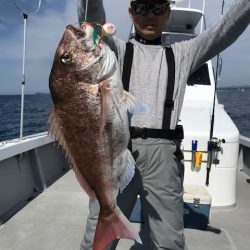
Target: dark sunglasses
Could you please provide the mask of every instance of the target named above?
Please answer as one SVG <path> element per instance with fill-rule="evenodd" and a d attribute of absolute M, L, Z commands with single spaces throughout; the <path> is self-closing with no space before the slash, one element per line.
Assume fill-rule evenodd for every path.
<path fill-rule="evenodd" d="M 168 9 L 170 5 L 169 3 L 159 4 L 140 3 L 139 3 L 133 2 L 131 4 L 131 8 L 138 14 L 144 15 L 150 11 L 151 11 L 156 15 L 161 15 L 167 12 Z"/>

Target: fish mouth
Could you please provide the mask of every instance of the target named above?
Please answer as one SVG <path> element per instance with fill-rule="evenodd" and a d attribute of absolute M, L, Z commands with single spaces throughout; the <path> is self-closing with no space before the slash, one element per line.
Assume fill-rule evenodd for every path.
<path fill-rule="evenodd" d="M 87 37 L 85 31 L 81 28 L 77 26 L 70 24 L 66 26 L 66 32 L 74 39 L 81 44 L 86 47 L 88 52 L 95 54 L 94 59 L 85 64 L 81 67 L 76 70 L 78 72 L 82 72 L 80 71 L 91 69 L 92 65 L 97 64 L 97 63 L 101 65 L 101 68 L 96 80 L 96 84 L 110 77 L 114 74 L 115 68 L 116 70 L 115 56 L 108 47 L 107 45 L 101 42 L 96 45 L 92 46 L 88 46 L 88 42 L 89 37 Z"/>
<path fill-rule="evenodd" d="M 85 37 L 85 33 L 80 27 L 70 24 L 66 26 L 66 30 L 70 32 L 71 36 L 72 34 L 73 36 L 76 40 L 80 41 Z"/>
<path fill-rule="evenodd" d="M 97 48 L 100 47 L 101 41 L 100 39 L 98 42 L 94 41 L 94 40 L 91 34 L 87 33 L 87 31 L 82 28 L 81 27 L 70 24 L 66 26 L 66 31 L 65 31 L 71 38 L 75 40 L 84 47 L 83 50 L 86 51 L 91 52 L 95 51 L 95 55 L 97 50 Z"/>
<path fill-rule="evenodd" d="M 94 58 L 96 59 L 90 61 L 84 65 L 84 66 L 77 70 L 78 71 L 86 70 L 87 69 L 91 67 L 91 65 L 92 65 L 100 61 L 101 58 L 102 60 L 100 53 L 96 53 L 96 46 L 89 46 L 88 42 L 88 38 L 86 35 L 85 31 L 81 28 L 77 26 L 70 24 L 66 26 L 66 33 L 68 37 L 69 35 L 71 40 L 72 39 L 76 41 L 82 48 L 83 46 L 83 51 L 90 52 L 91 54 L 95 54 Z M 92 45 L 92 43 L 90 44 Z M 100 45 L 99 47 L 101 47 Z"/>

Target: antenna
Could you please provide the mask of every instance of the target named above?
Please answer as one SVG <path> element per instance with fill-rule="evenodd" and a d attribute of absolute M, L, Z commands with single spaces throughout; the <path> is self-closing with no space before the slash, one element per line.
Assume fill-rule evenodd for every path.
<path fill-rule="evenodd" d="M 25 76 L 25 69 L 26 49 L 26 34 L 27 20 L 29 15 L 32 15 L 37 13 L 39 9 L 41 4 L 41 0 L 13 0 L 17 8 L 23 13 L 24 23 L 23 42 L 23 51 L 22 70 L 22 80 L 21 85 L 22 83 L 21 98 L 21 109 L 20 128 L 20 138 L 22 141 L 23 137 L 23 125 L 24 105 L 24 96 Z"/>
<path fill-rule="evenodd" d="M 204 15 L 205 11 L 206 0 L 203 0 L 202 14 L 201 25 L 200 29 L 200 33 L 202 33 L 203 29 L 203 27 L 205 19 Z"/>

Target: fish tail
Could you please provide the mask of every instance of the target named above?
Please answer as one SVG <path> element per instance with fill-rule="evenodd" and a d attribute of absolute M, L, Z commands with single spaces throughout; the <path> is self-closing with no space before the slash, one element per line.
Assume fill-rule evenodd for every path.
<path fill-rule="evenodd" d="M 117 208 L 112 215 L 107 218 L 100 216 L 99 217 L 96 229 L 93 246 L 93 250 L 103 250 L 114 240 L 120 238 L 124 238 L 128 239 L 135 240 L 139 243 L 142 244 L 140 237 L 137 232 L 135 232 L 133 228 L 131 226 L 128 220 L 121 211 Z"/>

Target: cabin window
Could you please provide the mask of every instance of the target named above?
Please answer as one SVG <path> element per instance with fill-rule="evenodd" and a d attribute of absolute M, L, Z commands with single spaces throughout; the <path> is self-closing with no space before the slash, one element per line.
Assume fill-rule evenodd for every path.
<path fill-rule="evenodd" d="M 208 66 L 209 65 L 205 64 L 203 65 L 189 76 L 187 84 L 192 86 L 193 85 L 211 85 L 210 79 L 209 77 Z"/>

